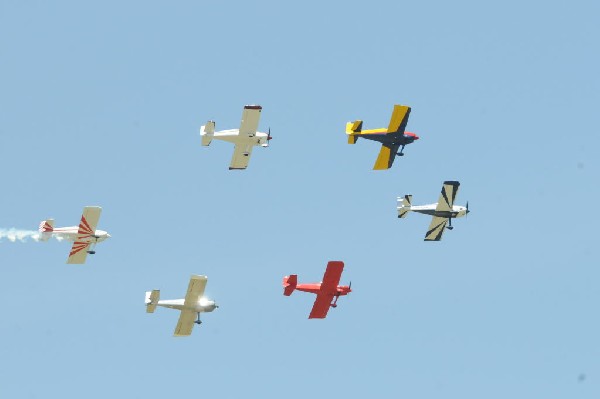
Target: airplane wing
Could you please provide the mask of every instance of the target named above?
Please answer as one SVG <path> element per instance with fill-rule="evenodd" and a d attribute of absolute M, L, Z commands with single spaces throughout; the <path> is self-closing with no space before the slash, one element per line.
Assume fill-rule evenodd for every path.
<path fill-rule="evenodd" d="M 90 243 L 81 240 L 83 239 L 92 237 L 95 233 L 101 212 L 102 208 L 97 206 L 88 206 L 84 208 L 78 230 L 78 234 L 72 247 L 71 251 L 67 260 L 67 264 L 84 264 L 87 257 L 87 250 Z"/>
<path fill-rule="evenodd" d="M 327 265 L 320 288 L 321 292 L 335 292 L 338 286 L 344 266 L 344 263 L 340 261 L 330 261 Z"/>
<path fill-rule="evenodd" d="M 207 281 L 207 277 L 199 275 L 192 275 L 189 283 L 187 292 L 184 301 L 184 307 L 191 307 L 195 305 L 202 296 L 203 296 Z"/>
<path fill-rule="evenodd" d="M 454 201 L 458 191 L 460 184 L 458 181 L 445 181 L 443 185 L 436 209 L 437 212 L 443 211 L 448 212 L 452 211 Z"/>
<path fill-rule="evenodd" d="M 403 133 L 406 127 L 411 109 L 410 107 L 401 105 L 394 105 L 394 108 L 387 131 L 388 134 L 393 133 L 399 132 Z"/>
<path fill-rule="evenodd" d="M 239 136 L 251 137 L 255 136 L 257 131 L 261 112 L 262 108 L 260 105 L 246 105 L 243 111 L 241 123 L 239 131 Z"/>
<path fill-rule="evenodd" d="M 321 283 L 320 291 L 317 295 L 312 309 L 309 318 L 325 318 L 327 314 L 336 291 L 344 268 L 344 263 L 340 261 L 329 261 Z"/>
<path fill-rule="evenodd" d="M 207 281 L 207 276 L 193 275 L 192 274 L 188 287 L 184 301 L 184 307 L 193 307 L 203 295 Z M 184 308 L 181 312 L 179 319 L 174 332 L 174 336 L 187 336 L 191 334 L 197 313 L 193 310 Z"/>
<path fill-rule="evenodd" d="M 375 170 L 383 170 L 388 169 L 392 166 L 399 148 L 399 145 L 388 146 L 384 144 L 382 146 L 377 159 L 373 168 Z"/>
<path fill-rule="evenodd" d="M 67 264 L 84 264 L 86 260 L 87 256 L 87 249 L 89 245 L 89 242 L 76 241 L 73 244 L 69 255 L 67 260 Z"/>
<path fill-rule="evenodd" d="M 446 218 L 434 216 L 429 227 L 424 240 L 427 241 L 440 241 L 445 230 L 446 225 L 449 220 Z"/>
<path fill-rule="evenodd" d="M 196 317 L 196 312 L 189 310 L 183 310 L 180 312 L 180 316 L 174 332 L 174 336 L 188 336 L 191 334 Z"/>
<path fill-rule="evenodd" d="M 326 317 L 330 307 L 332 301 L 334 296 L 333 294 L 329 294 L 319 293 L 316 298 L 313 307 L 309 316 L 309 319 L 316 318 L 322 319 Z"/>
<path fill-rule="evenodd" d="M 94 235 L 96 230 L 96 227 L 98 223 L 102 208 L 97 206 L 88 206 L 84 208 L 80 223 L 79 225 L 78 236 L 82 236 L 87 237 Z"/>
<path fill-rule="evenodd" d="M 229 168 L 230 170 L 234 169 L 238 169 L 242 170 L 247 168 L 250 158 L 253 146 L 254 145 L 248 145 L 236 144 L 234 148 L 234 152 L 232 158 Z"/>

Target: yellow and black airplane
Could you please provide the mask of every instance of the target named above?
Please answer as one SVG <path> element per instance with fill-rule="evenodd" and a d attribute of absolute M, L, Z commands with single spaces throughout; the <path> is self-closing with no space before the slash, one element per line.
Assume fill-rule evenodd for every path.
<path fill-rule="evenodd" d="M 348 144 L 355 144 L 359 137 L 380 142 L 382 145 L 380 152 L 373 168 L 375 170 L 382 170 L 389 169 L 392 165 L 396 155 L 403 156 L 403 152 L 405 145 L 409 144 L 420 138 L 416 134 L 405 131 L 411 109 L 410 107 L 402 105 L 394 105 L 393 113 L 388 128 L 383 128 L 368 130 L 362 130 L 363 120 L 358 120 L 346 123 L 346 133 L 348 136 Z M 400 147 L 400 152 L 397 151 Z"/>

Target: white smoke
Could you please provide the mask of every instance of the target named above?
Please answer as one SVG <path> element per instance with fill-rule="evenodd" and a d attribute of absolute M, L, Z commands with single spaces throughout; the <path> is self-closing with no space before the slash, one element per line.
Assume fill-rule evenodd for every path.
<path fill-rule="evenodd" d="M 12 242 L 20 241 L 21 242 L 25 242 L 29 239 L 33 239 L 35 241 L 39 241 L 40 237 L 40 233 L 37 231 L 25 230 L 21 230 L 12 228 L 10 229 L 0 229 L 0 242 L 5 238 Z"/>

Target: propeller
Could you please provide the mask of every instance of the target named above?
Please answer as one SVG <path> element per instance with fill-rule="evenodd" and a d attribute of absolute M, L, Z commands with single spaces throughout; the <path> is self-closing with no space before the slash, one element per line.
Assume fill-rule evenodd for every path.
<path fill-rule="evenodd" d="M 351 289 L 351 280 L 349 283 L 348 289 L 349 288 L 350 291 Z"/>
<path fill-rule="evenodd" d="M 267 140 L 267 144 L 269 144 L 269 142 L 272 138 L 270 131 L 270 127 L 269 126 Z"/>
<path fill-rule="evenodd" d="M 467 216 L 469 212 L 469 204 L 467 200 L 466 207 L 466 212 L 465 216 Z"/>

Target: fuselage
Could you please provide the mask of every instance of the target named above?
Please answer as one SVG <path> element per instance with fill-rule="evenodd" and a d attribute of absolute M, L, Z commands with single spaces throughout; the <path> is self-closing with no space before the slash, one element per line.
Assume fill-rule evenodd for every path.
<path fill-rule="evenodd" d="M 165 300 L 158 300 L 157 306 L 180 310 L 191 310 L 198 313 L 205 312 L 210 312 L 214 311 L 217 306 L 215 301 L 204 298 L 200 298 L 196 303 L 191 306 L 184 306 L 185 299 Z"/>
<path fill-rule="evenodd" d="M 100 230 L 95 231 L 94 235 L 81 235 L 78 233 L 79 227 L 75 226 L 66 227 L 54 228 L 52 232 L 45 232 L 41 234 L 49 235 L 60 238 L 65 239 L 69 241 L 90 242 L 94 243 L 101 242 L 111 237 L 106 231 Z"/>
<path fill-rule="evenodd" d="M 297 284 L 295 288 L 297 290 L 310 293 L 317 294 L 321 293 L 330 294 L 337 296 L 347 295 L 351 290 L 349 286 L 337 286 L 334 292 L 323 292 L 321 289 L 321 283 L 308 283 L 306 284 Z"/>
<path fill-rule="evenodd" d="M 365 130 L 360 133 L 360 137 L 362 138 L 379 142 L 383 144 L 394 145 L 405 145 L 410 144 L 419 139 L 419 137 L 415 134 L 410 132 L 398 133 L 400 132 L 392 133 L 387 133 L 387 129 L 383 128 L 379 129 Z"/>
<path fill-rule="evenodd" d="M 428 215 L 446 218 L 456 218 L 465 216 L 467 212 L 467 207 L 455 205 L 452 207 L 452 211 L 436 211 L 437 203 L 432 204 L 416 206 L 410 206 L 411 211 Z"/>
<path fill-rule="evenodd" d="M 227 130 L 217 131 L 213 133 L 213 139 L 223 140 L 229 142 L 236 144 L 255 145 L 259 145 L 264 147 L 268 146 L 269 134 L 261 132 L 256 132 L 254 136 L 249 136 L 239 135 L 239 129 L 231 129 Z"/>

